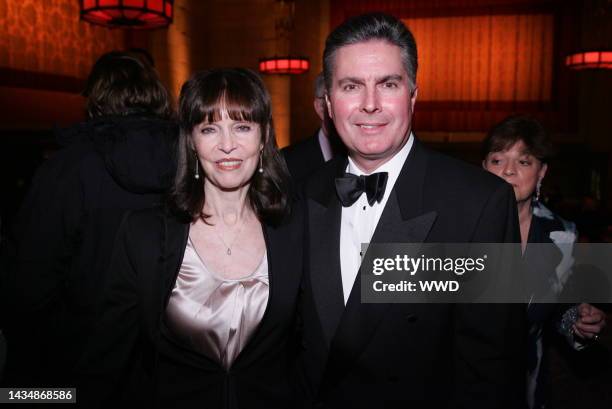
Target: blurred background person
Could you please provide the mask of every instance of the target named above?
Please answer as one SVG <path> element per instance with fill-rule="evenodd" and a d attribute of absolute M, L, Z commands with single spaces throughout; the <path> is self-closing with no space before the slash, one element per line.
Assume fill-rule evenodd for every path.
<path fill-rule="evenodd" d="M 574 224 L 563 219 L 544 206 L 539 200 L 541 185 L 548 169 L 548 162 L 553 153 L 553 148 L 542 125 L 534 119 L 524 116 L 510 116 L 494 126 L 489 132 L 483 143 L 483 167 L 488 171 L 502 178 L 513 187 L 517 201 L 523 258 L 528 267 L 527 271 L 539 283 L 543 283 L 549 293 L 558 294 L 571 273 L 571 265 L 563 271 L 557 271 L 557 265 L 551 266 L 543 265 L 538 261 L 544 258 L 540 248 L 530 251 L 529 243 L 572 244 L 576 242 L 577 234 Z M 604 312 L 593 306 L 585 303 L 575 306 L 562 306 L 552 303 L 544 304 L 530 302 L 527 308 L 529 326 L 527 360 L 528 371 L 527 382 L 527 400 L 530 408 L 544 408 L 548 404 L 545 392 L 546 365 L 543 361 L 543 352 L 547 341 L 544 335 L 551 326 L 560 334 L 566 337 L 574 349 L 580 349 L 596 338 L 606 324 Z M 559 246 L 557 261 L 567 256 Z"/>
<path fill-rule="evenodd" d="M 168 93 L 155 71 L 146 60 L 129 53 L 114 51 L 101 56 L 94 65 L 89 75 L 85 88 L 87 121 L 57 132 L 57 139 L 62 148 L 40 167 L 14 224 L 12 242 L 14 250 L 10 266 L 3 274 L 3 301 L 7 310 L 5 332 L 8 344 L 6 384 L 12 386 L 66 386 L 71 384 L 69 374 L 81 351 L 95 319 L 115 236 L 124 214 L 129 210 L 151 207 L 160 202 L 162 193 L 170 187 L 175 167 L 173 157 L 177 128 L 170 120 L 172 111 Z"/>
<path fill-rule="evenodd" d="M 345 148 L 335 129 L 334 125 L 329 116 L 325 100 L 325 87 L 323 73 L 319 73 L 315 80 L 315 96 L 313 102 L 314 108 L 321 122 L 320 128 L 310 137 L 295 144 L 289 145 L 281 150 L 287 163 L 288 168 L 293 180 L 298 184 L 306 179 L 309 175 L 334 156 L 346 152 Z"/>
<path fill-rule="evenodd" d="M 289 372 L 295 348 L 292 339 L 302 265 L 302 222 L 296 209 L 291 213 L 288 170 L 276 145 L 269 95 L 260 78 L 248 69 L 216 69 L 195 74 L 182 88 L 179 106 L 180 138 L 178 146 L 178 169 L 169 207 L 132 213 L 122 225 L 109 271 L 111 278 L 103 317 L 81 366 L 85 383 L 79 390 L 85 403 L 105 407 L 125 399 L 134 407 L 294 408 Z"/>

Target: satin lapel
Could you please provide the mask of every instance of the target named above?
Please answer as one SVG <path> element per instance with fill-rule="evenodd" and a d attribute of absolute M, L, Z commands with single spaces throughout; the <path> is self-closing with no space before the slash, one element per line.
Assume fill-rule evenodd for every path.
<path fill-rule="evenodd" d="M 398 178 L 372 238 L 373 243 L 420 243 L 425 241 L 437 217 L 437 213 L 433 211 L 423 213 L 423 196 L 424 178 L 427 160 L 426 153 L 416 141 L 413 148 Z M 365 304 L 361 302 L 361 275 L 358 274 L 336 333 L 332 341 L 326 376 L 330 381 L 340 378 L 342 372 L 347 370 L 367 345 L 391 304 Z"/>
<path fill-rule="evenodd" d="M 340 266 L 340 228 L 342 207 L 335 194 L 334 179 L 346 166 L 346 160 L 333 160 L 337 163 L 331 165 L 323 180 L 326 185 L 318 185 L 308 197 L 308 237 L 309 243 L 308 266 L 313 298 L 326 339 L 328 346 L 336 330 L 344 309 L 344 302 Z"/>
<path fill-rule="evenodd" d="M 310 277 L 314 300 L 328 346 L 335 332 L 344 308 L 344 303 L 340 267 L 340 248 L 339 243 L 340 231 L 341 206 L 337 200 L 327 208 L 315 202 L 310 203 L 309 215 L 310 251 L 309 263 L 310 267 Z"/>

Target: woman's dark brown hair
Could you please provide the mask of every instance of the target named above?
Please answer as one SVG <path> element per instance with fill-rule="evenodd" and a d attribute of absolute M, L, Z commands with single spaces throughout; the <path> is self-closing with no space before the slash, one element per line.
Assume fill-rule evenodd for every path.
<path fill-rule="evenodd" d="M 220 121 L 224 112 L 233 120 L 253 122 L 259 125 L 263 141 L 262 159 L 263 173 L 256 171 L 252 177 L 248 193 L 250 204 L 261 221 L 275 224 L 281 221 L 289 211 L 289 175 L 286 165 L 277 148 L 271 111 L 270 97 L 261 79 L 251 70 L 239 68 L 230 69 L 226 68 L 199 72 L 193 75 L 182 87 L 179 100 L 178 120 L 180 129 L 178 145 L 178 164 L 175 182 L 171 195 L 171 203 L 180 216 L 192 222 L 199 218 L 205 221 L 208 216 L 203 213 L 205 198 L 202 178 L 195 180 L 194 173 L 197 166 L 201 175 L 204 171 L 200 165 L 193 147 L 192 130 L 201 123 Z"/>
<path fill-rule="evenodd" d="M 505 151 L 513 146 L 517 142 L 522 141 L 526 148 L 526 153 L 531 155 L 538 159 L 543 163 L 547 163 L 550 158 L 554 155 L 554 148 L 548 137 L 545 129 L 540 122 L 528 116 L 517 115 L 508 117 L 497 124 L 489 131 L 482 145 L 482 155 L 485 159 L 489 153 Z"/>
<path fill-rule="evenodd" d="M 142 113 L 151 114 L 167 119 L 171 114 L 171 105 L 168 92 L 159 79 L 156 71 L 146 60 L 133 53 L 126 52 L 112 51 L 101 56 L 94 65 L 88 77 L 83 95 L 87 98 L 86 105 L 87 114 L 90 119 L 110 115 L 125 115 L 133 113 Z"/>

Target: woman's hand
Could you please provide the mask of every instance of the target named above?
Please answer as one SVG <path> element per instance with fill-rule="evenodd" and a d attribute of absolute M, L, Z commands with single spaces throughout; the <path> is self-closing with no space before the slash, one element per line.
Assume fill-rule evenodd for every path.
<path fill-rule="evenodd" d="M 578 306 L 578 318 L 573 326 L 574 334 L 584 339 L 593 340 L 597 340 L 602 330 L 606 325 L 606 314 L 598 308 L 586 303 L 583 303 Z"/>

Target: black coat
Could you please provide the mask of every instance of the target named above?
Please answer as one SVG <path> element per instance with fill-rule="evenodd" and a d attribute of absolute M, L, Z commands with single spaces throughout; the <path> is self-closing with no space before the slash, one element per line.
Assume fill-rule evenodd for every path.
<path fill-rule="evenodd" d="M 96 316 L 115 237 L 124 214 L 129 210 L 149 208 L 159 204 L 163 193 L 172 183 L 175 166 L 174 147 L 177 133 L 174 123 L 142 115 L 133 115 L 124 117 L 106 117 L 87 122 L 59 132 L 58 140 L 63 147 L 38 169 L 14 226 L 12 243 L 15 249 L 10 271 L 3 271 L 4 308 L 11 312 L 5 325 L 5 331 L 8 343 L 7 385 L 46 386 L 70 384 L 68 373 L 78 357 Z"/>
<path fill-rule="evenodd" d="M 163 335 L 163 315 L 181 265 L 188 238 L 189 224 L 181 222 L 161 210 L 138 211 L 128 217 L 121 228 L 109 272 L 110 278 L 104 314 L 78 371 L 85 381 L 80 387 L 82 403 L 111 407 L 119 401 L 128 402 L 134 407 L 260 408 L 292 408 L 294 395 L 290 374 L 296 353 L 295 340 L 295 322 L 298 292 L 302 270 L 302 219 L 300 210 L 295 208 L 291 220 L 277 226 L 263 225 L 269 268 L 269 300 L 263 319 L 254 335 L 228 371 L 215 361 L 200 354 L 174 345 Z"/>
<path fill-rule="evenodd" d="M 289 145 L 281 150 L 293 181 L 298 185 L 304 182 L 308 177 L 325 163 L 324 157 L 320 145 L 317 131 L 311 136 L 295 144 Z"/>
<path fill-rule="evenodd" d="M 303 331 L 301 361 L 305 399 L 318 408 L 427 408 L 450 407 L 473 408 L 519 408 L 524 402 L 524 356 L 525 320 L 524 305 L 440 304 L 367 304 L 361 302 L 361 281 L 359 273 L 345 308 L 343 300 L 340 261 L 341 206 L 334 190 L 334 178 L 342 174 L 347 166 L 347 157 L 331 160 L 305 184 L 308 239 L 302 303 Z M 515 194 L 509 185 L 482 170 L 428 150 L 416 140 L 397 180 L 372 238 L 377 243 L 406 243 L 519 242 Z"/>

